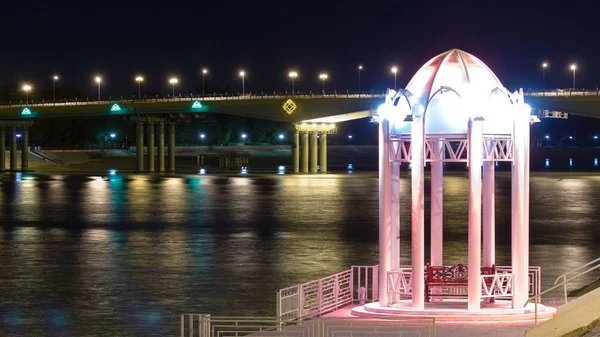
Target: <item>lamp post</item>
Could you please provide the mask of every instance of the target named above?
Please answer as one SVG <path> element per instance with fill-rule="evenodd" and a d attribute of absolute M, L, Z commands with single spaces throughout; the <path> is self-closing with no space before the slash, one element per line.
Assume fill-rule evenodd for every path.
<path fill-rule="evenodd" d="M 115 146 L 115 142 L 116 134 L 114 133 L 110 133 L 110 136 L 109 134 L 111 141 L 111 147 L 114 148 Z"/>
<path fill-rule="evenodd" d="M 145 81 L 143 80 L 145 79 L 141 76 L 137 76 L 135 79 L 138 85 L 138 99 L 141 99 L 141 82 Z"/>
<path fill-rule="evenodd" d="M 245 140 L 246 142 L 247 135 L 246 133 L 242 133 L 241 136 L 241 137 L 243 140 L 244 146 L 245 144 Z"/>
<path fill-rule="evenodd" d="M 175 86 L 178 82 L 178 79 L 174 77 L 170 79 L 169 82 L 172 86 L 172 97 L 175 98 Z"/>
<path fill-rule="evenodd" d="M 350 145 L 353 138 L 353 135 L 349 134 L 351 135 L 348 135 L 348 139 Z"/>
<path fill-rule="evenodd" d="M 281 145 L 284 138 L 284 135 L 283 134 L 279 134 L 278 139 L 279 137 L 280 142 L 280 146 Z"/>
<path fill-rule="evenodd" d="M 239 74 L 242 80 L 242 96 L 246 95 L 245 94 L 245 70 L 244 72 L 243 70 L 239 72 Z"/>
<path fill-rule="evenodd" d="M 323 95 L 325 95 L 325 80 L 328 79 L 328 75 L 325 73 L 321 73 L 319 76 L 319 77 L 322 81 L 322 87 Z"/>
<path fill-rule="evenodd" d="M 395 66 L 394 65 L 391 69 L 391 71 L 394 75 L 394 91 L 397 87 L 397 76 L 398 68 Z"/>
<path fill-rule="evenodd" d="M 570 68 L 573 72 L 573 90 L 575 90 L 576 78 L 576 72 L 577 66 L 576 64 L 572 64 Z"/>
<path fill-rule="evenodd" d="M 98 99 L 98 101 L 100 101 L 101 95 L 101 86 L 102 78 L 100 76 L 96 76 L 95 79 L 96 84 L 97 82 Z"/>
<path fill-rule="evenodd" d="M 361 72 L 363 68 L 362 64 L 361 66 L 360 64 L 358 67 L 358 88 L 359 94 L 360 96 L 361 88 Z"/>
<path fill-rule="evenodd" d="M 544 62 L 542 65 L 543 79 L 543 91 L 545 95 L 545 73 L 548 66 L 548 63 Z"/>
<path fill-rule="evenodd" d="M 32 90 L 32 86 L 28 84 L 24 84 L 22 87 L 22 90 L 25 92 L 26 96 L 26 105 L 28 105 L 28 95 L 31 90 Z"/>
<path fill-rule="evenodd" d="M 204 133 L 202 133 L 201 132 L 200 137 L 201 140 L 203 146 L 204 144 L 204 140 L 206 136 Z"/>
<path fill-rule="evenodd" d="M 203 68 L 202 71 L 202 93 L 203 97 L 205 93 L 205 76 L 208 72 L 207 68 Z"/>
<path fill-rule="evenodd" d="M 292 96 L 294 96 L 294 82 L 298 75 L 296 71 L 293 71 L 289 72 L 289 77 L 291 78 L 292 86 Z"/>
<path fill-rule="evenodd" d="M 52 80 L 53 78 L 53 101 L 56 101 L 55 94 L 56 81 L 60 78 L 59 77 L 58 75 L 53 75 Z"/>

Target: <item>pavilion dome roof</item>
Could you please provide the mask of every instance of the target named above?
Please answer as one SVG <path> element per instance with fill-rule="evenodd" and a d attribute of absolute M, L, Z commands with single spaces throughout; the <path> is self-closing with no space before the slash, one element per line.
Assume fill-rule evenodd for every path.
<path fill-rule="evenodd" d="M 457 49 L 452 49 L 436 56 L 423 65 L 412 78 L 406 88 L 417 99 L 429 100 L 441 87 L 449 87 L 456 91 L 462 96 L 469 90 L 472 94 L 487 96 L 496 88 L 504 88 L 501 82 L 491 70 L 479 59 L 473 55 L 464 51 Z"/>
<path fill-rule="evenodd" d="M 468 126 L 468 122 L 471 117 L 482 116 L 488 122 L 484 123 L 484 132 L 491 133 L 510 133 L 512 129 L 512 118 L 504 118 L 510 111 L 510 104 L 509 93 L 494 73 L 479 59 L 470 53 L 457 49 L 452 49 L 436 56 L 424 64 L 415 74 L 407 86 L 405 92 L 409 99 L 412 106 L 419 104 L 424 107 L 425 125 L 425 133 L 430 135 L 441 134 L 466 134 Z M 410 123 L 403 123 L 395 126 L 397 132 L 404 133 L 410 133 Z"/>

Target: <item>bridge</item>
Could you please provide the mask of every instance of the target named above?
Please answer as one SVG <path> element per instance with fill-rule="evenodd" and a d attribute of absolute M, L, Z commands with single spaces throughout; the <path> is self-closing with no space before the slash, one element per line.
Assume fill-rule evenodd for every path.
<path fill-rule="evenodd" d="M 345 94 L 249 95 L 237 96 L 194 96 L 170 98 L 134 99 L 119 99 L 94 101 L 66 100 L 50 102 L 41 101 L 28 104 L 17 103 L 0 105 L 0 148 L 5 149 L 6 128 L 9 128 L 10 150 L 10 171 L 17 171 L 17 139 L 19 135 L 22 148 L 21 170 L 28 170 L 29 129 L 35 121 L 65 118 L 77 118 L 124 115 L 136 125 L 136 167 L 138 172 L 175 172 L 175 152 L 176 124 L 184 123 L 207 114 L 226 114 L 288 123 L 294 125 L 295 130 L 292 144 L 293 171 L 307 173 L 327 172 L 327 135 L 337 132 L 336 124 L 350 120 L 369 117 L 383 100 L 383 94 L 353 94 Z M 0 172 L 6 168 L 5 157 L 0 155 Z M 165 147 L 168 152 L 168 163 L 165 163 Z M 165 124 L 169 135 L 165 138 Z"/>
<path fill-rule="evenodd" d="M 534 109 L 566 113 L 588 117 L 596 118 L 600 118 L 600 90 L 581 90 L 557 89 L 552 91 L 530 92 L 526 93 L 526 102 Z"/>
<path fill-rule="evenodd" d="M 292 167 L 294 172 L 310 173 L 327 172 L 327 135 L 337 132 L 337 123 L 371 116 L 373 111 L 382 103 L 383 95 L 377 94 L 305 94 L 289 95 L 285 94 L 229 96 L 220 95 L 167 98 L 117 99 L 96 101 L 66 100 L 50 102 L 45 101 L 10 104 L 0 104 L 0 149 L 5 149 L 6 132 L 8 128 L 10 147 L 10 171 L 17 171 L 17 137 L 20 136 L 21 154 L 21 170 L 28 170 L 29 129 L 35 121 L 68 118 L 79 118 L 123 115 L 136 126 L 136 168 L 138 172 L 175 172 L 175 152 L 176 124 L 184 123 L 207 114 L 225 114 L 283 122 L 293 125 L 294 132 L 292 140 Z M 567 113 L 596 118 L 600 118 L 600 91 L 568 90 L 558 90 L 527 93 L 527 102 L 534 109 L 562 115 Z M 6 168 L 6 158 L 0 155 L 0 172 Z M 168 163 L 165 162 L 165 148 L 167 152 Z"/>

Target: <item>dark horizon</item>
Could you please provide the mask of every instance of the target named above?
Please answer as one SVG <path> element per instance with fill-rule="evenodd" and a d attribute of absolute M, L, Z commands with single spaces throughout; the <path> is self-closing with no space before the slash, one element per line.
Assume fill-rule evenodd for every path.
<path fill-rule="evenodd" d="M 356 1 L 285 3 L 265 1 L 259 3 L 239 2 L 175 2 L 161 7 L 135 1 L 127 3 L 108 1 L 93 7 L 70 1 L 61 1 L 50 4 L 33 0 L 25 6 L 15 3 L 5 4 L 0 25 L 8 33 L 3 42 L 5 49 L 0 56 L 3 68 L 0 74 L 0 84 L 32 83 L 38 91 L 51 90 L 53 73 L 61 76 L 57 86 L 74 87 L 93 98 L 97 89 L 92 79 L 97 73 L 103 77 L 102 96 L 124 96 L 138 94 L 134 76 L 141 73 L 145 78 L 143 92 L 170 93 L 169 76 L 179 77 L 178 93 L 197 93 L 201 88 L 201 68 L 209 68 L 205 87 L 241 92 L 240 69 L 246 70 L 246 92 L 290 91 L 289 69 L 300 73 L 294 87 L 300 91 L 321 91 L 318 74 L 326 71 L 329 75 L 327 90 L 358 91 L 358 65 L 362 63 L 361 89 L 382 91 L 393 86 L 394 79 L 389 69 L 393 64 L 399 67 L 398 86 L 403 88 L 421 65 L 434 56 L 452 48 L 462 49 L 477 56 L 492 69 L 508 89 L 542 87 L 542 61 L 550 64 L 546 74 L 546 88 L 568 88 L 573 83 L 569 64 L 578 64 L 576 86 L 596 89 L 600 84 L 600 65 L 593 62 L 600 53 L 600 46 L 595 42 L 600 29 L 596 24 L 591 2 L 571 2 L 568 7 L 533 1 L 517 5 L 489 4 L 473 1 L 458 3 L 437 2 L 378 5 Z"/>

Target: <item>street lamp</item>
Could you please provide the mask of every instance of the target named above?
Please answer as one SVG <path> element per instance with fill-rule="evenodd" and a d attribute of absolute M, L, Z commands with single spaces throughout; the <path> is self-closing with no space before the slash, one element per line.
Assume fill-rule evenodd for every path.
<path fill-rule="evenodd" d="M 319 76 L 319 77 L 322 81 L 322 87 L 323 95 L 325 95 L 325 80 L 328 79 L 328 75 L 325 73 L 321 73 Z"/>
<path fill-rule="evenodd" d="M 545 73 L 548 66 L 548 63 L 544 62 L 542 65 L 543 77 L 543 91 L 545 94 Z"/>
<path fill-rule="evenodd" d="M 576 71 L 577 67 L 576 64 L 572 64 L 570 68 L 573 72 L 573 90 L 575 89 Z"/>
<path fill-rule="evenodd" d="M 52 80 L 53 78 L 53 101 L 57 100 L 55 98 L 55 90 L 56 82 L 59 78 L 59 76 L 57 75 L 53 75 Z"/>
<path fill-rule="evenodd" d="M 202 71 L 202 94 L 204 97 L 205 89 L 205 76 L 208 72 L 208 70 L 207 68 L 203 68 Z"/>
<path fill-rule="evenodd" d="M 351 144 L 352 138 L 353 140 L 353 135 L 349 134 L 351 135 L 348 135 L 349 144 Z"/>
<path fill-rule="evenodd" d="M 289 73 L 289 77 L 291 78 L 292 86 L 292 97 L 294 94 L 294 81 L 297 77 L 298 75 L 296 71 L 292 71 L 290 72 Z"/>
<path fill-rule="evenodd" d="M 280 139 L 280 145 L 281 145 L 284 138 L 284 135 L 283 134 L 279 134 L 278 138 Z"/>
<path fill-rule="evenodd" d="M 25 92 L 26 96 L 26 103 L 28 106 L 28 95 L 31 90 L 32 90 L 32 86 L 28 84 L 24 84 L 22 87 L 22 90 Z"/>
<path fill-rule="evenodd" d="M 247 134 L 246 133 L 242 133 L 241 136 L 241 138 L 243 139 L 244 145 L 247 137 Z"/>
<path fill-rule="evenodd" d="M 358 67 L 358 88 L 359 94 L 360 96 L 361 86 L 361 72 L 363 68 L 362 64 L 361 66 L 360 64 Z"/>
<path fill-rule="evenodd" d="M 145 81 L 143 80 L 145 79 L 141 76 L 137 76 L 135 79 L 135 80 L 138 84 L 138 99 L 141 99 L 141 82 Z"/>
<path fill-rule="evenodd" d="M 204 144 L 204 140 L 206 136 L 204 133 L 201 133 L 200 136 L 202 143 L 203 144 Z"/>
<path fill-rule="evenodd" d="M 175 91 L 174 93 L 175 87 L 175 86 L 178 82 L 178 79 L 174 77 L 170 79 L 169 82 L 172 86 L 172 95 L 174 99 L 175 96 Z"/>
<path fill-rule="evenodd" d="M 244 96 L 245 92 L 245 70 L 244 72 L 243 70 L 239 72 L 239 75 L 242 79 L 242 96 Z"/>
<path fill-rule="evenodd" d="M 395 66 L 394 65 L 391 69 L 391 71 L 394 75 L 394 89 L 398 88 L 397 87 L 397 81 L 396 83 L 398 68 Z"/>
<path fill-rule="evenodd" d="M 101 88 L 100 90 L 101 86 L 102 78 L 100 76 L 96 76 L 95 79 L 96 84 L 97 82 L 98 96 L 98 101 L 100 101 L 101 93 L 100 95 L 101 91 Z"/>

